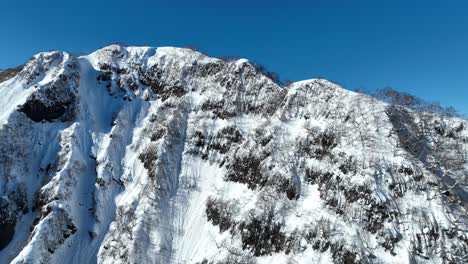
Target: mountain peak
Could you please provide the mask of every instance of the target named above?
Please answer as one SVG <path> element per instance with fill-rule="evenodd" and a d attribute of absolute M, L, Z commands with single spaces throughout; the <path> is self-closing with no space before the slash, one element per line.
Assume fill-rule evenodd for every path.
<path fill-rule="evenodd" d="M 464 263 L 468 254 L 467 233 L 468 124 L 466 120 L 412 110 L 349 91 L 325 79 L 304 80 L 282 87 L 266 75 L 263 69 L 244 59 L 229 61 L 209 57 L 191 49 L 168 47 L 136 47 L 114 44 L 80 57 L 57 51 L 41 53 L 0 83 L 0 228 L 0 263 L 334 263 Z"/>

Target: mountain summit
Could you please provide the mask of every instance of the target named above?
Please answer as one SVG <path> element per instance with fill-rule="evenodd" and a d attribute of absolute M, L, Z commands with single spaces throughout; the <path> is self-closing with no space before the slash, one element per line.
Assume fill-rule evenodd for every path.
<path fill-rule="evenodd" d="M 246 59 L 227 61 L 209 57 L 189 49 L 166 47 L 128 47 L 112 45 L 80 57 L 56 51 L 37 54 L 21 68 L 0 73 L 0 263 L 251 263 L 468 263 L 468 122 L 463 119 L 410 109 L 400 105 L 383 102 L 367 95 L 346 90 L 326 80 L 313 79 L 280 86 Z"/>

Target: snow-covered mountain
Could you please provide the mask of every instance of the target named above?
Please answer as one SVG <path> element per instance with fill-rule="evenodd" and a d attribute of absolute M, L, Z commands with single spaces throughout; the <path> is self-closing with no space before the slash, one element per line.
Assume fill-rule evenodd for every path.
<path fill-rule="evenodd" d="M 0 263 L 339 263 L 468 263 L 468 179 L 468 124 L 466 120 L 413 110 L 385 103 L 366 95 L 349 91 L 323 79 L 307 80 L 280 87 L 246 60 L 224 61 L 187 49 L 167 47 L 160 48 L 111 45 L 88 55 L 78 57 L 62 52 L 46 52 L 35 55 L 24 67 L 0 80 Z"/>

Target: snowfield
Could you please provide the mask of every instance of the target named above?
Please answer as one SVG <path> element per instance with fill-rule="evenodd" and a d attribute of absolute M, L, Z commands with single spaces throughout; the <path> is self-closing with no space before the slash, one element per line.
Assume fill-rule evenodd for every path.
<path fill-rule="evenodd" d="M 224 61 L 187 49 L 168 47 L 129 47 L 111 45 L 81 57 L 55 51 L 36 54 L 14 77 L 0 81 L 0 263 L 236 263 L 468 263 L 468 121 L 459 118 L 415 110 L 383 102 L 364 94 L 352 92 L 323 79 L 304 80 L 282 87 L 271 80 L 246 59 Z"/>

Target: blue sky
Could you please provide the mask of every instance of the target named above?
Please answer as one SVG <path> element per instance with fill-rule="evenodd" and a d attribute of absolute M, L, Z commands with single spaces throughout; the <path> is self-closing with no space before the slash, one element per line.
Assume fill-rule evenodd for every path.
<path fill-rule="evenodd" d="M 118 1 L 51 1 L 16 1 L 0 5 L 0 59 L 0 68 L 7 68 L 23 63 L 34 54 L 40 51 L 55 49 L 78 53 L 87 53 L 110 43 L 121 42 L 132 45 L 171 46 L 194 46 L 210 55 L 219 57 L 229 55 L 244 57 L 262 64 L 270 70 L 278 72 L 282 79 L 299 80 L 320 77 L 334 81 L 350 89 L 363 88 L 371 90 L 390 86 L 398 90 L 409 92 L 430 101 L 439 101 L 444 105 L 452 105 L 468 115 L 468 4 L 461 1 L 333 1 L 244 1 L 152 1 L 146 0 Z"/>

